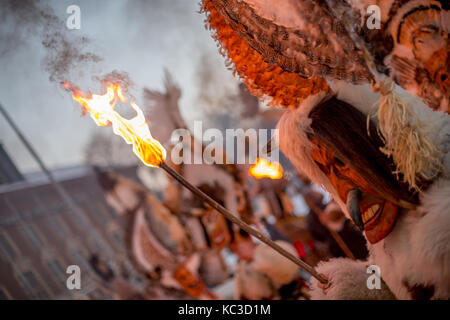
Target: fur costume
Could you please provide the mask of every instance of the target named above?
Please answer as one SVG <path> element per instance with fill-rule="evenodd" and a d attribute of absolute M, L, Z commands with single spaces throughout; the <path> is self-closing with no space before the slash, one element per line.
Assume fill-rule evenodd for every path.
<path fill-rule="evenodd" d="M 368 261 L 357 261 L 346 258 L 336 258 L 326 262 L 321 262 L 317 267 L 317 271 L 326 275 L 336 283 L 342 285 L 331 285 L 326 294 L 318 286 L 314 285 L 310 289 L 311 298 L 315 300 L 338 299 L 361 300 L 389 300 L 396 299 L 383 280 L 380 290 L 368 290 L 366 285 L 368 276 L 366 271 L 370 264 Z"/>

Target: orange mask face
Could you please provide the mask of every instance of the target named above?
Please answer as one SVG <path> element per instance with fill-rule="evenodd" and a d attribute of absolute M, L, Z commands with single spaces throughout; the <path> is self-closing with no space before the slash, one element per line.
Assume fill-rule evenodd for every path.
<path fill-rule="evenodd" d="M 316 144 L 317 148 L 312 153 L 312 157 L 321 170 L 327 177 L 337 192 L 341 200 L 346 203 L 352 218 L 355 223 L 360 229 L 365 231 L 366 236 L 369 242 L 373 244 L 385 238 L 393 228 L 398 214 L 399 207 L 384 196 L 375 191 L 353 168 L 339 160 L 332 152 L 324 147 Z M 349 192 L 358 191 L 359 196 L 354 202 L 349 199 Z M 353 205 L 353 211 L 348 207 Z"/>

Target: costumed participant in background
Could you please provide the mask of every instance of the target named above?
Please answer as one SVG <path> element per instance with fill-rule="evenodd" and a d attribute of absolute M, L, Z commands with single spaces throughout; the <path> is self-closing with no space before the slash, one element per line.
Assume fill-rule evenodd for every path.
<path fill-rule="evenodd" d="M 294 178 L 289 179 L 294 193 L 300 195 L 308 208 L 306 215 L 303 215 L 294 219 L 290 219 L 283 223 L 283 228 L 294 242 L 293 244 L 297 251 L 300 258 L 304 260 L 312 266 L 316 266 L 319 261 L 327 259 L 329 256 L 328 248 L 326 244 L 322 242 L 323 238 L 317 239 L 311 229 L 320 225 L 319 229 L 323 227 L 314 210 L 322 212 L 325 208 L 324 202 L 324 194 L 315 189 L 308 178 L 296 172 Z"/>
<path fill-rule="evenodd" d="M 368 261 L 353 261 L 349 259 L 332 259 L 317 268 L 329 279 L 328 287 L 321 289 L 313 285 L 312 297 L 318 299 L 450 299 L 450 179 L 450 116 L 431 109 L 448 110 L 448 59 L 438 59 L 444 66 L 424 67 L 434 53 L 440 57 L 448 55 L 448 6 L 436 1 L 389 1 L 381 18 L 389 28 L 367 31 L 369 36 L 392 37 L 394 51 L 380 56 L 384 41 L 366 42 L 358 32 L 365 19 L 352 19 L 360 12 L 351 9 L 344 1 L 317 1 L 277 1 L 277 5 L 268 5 L 271 1 L 203 0 L 208 26 L 215 30 L 214 36 L 237 73 L 254 94 L 268 99 L 271 104 L 292 109 L 284 114 L 279 123 L 281 149 L 299 170 L 328 191 L 344 212 L 365 233 L 370 253 Z M 416 76 L 408 87 L 394 75 L 402 72 L 390 61 L 400 54 L 412 57 L 410 61 L 429 81 L 419 82 Z M 367 286 L 367 268 L 370 264 L 378 266 L 381 273 L 381 290 L 370 290 Z M 416 97 L 409 96 L 387 78 L 382 79 L 377 71 L 389 73 L 395 81 L 427 102 L 429 109 Z M 371 83 L 375 93 L 366 85 L 352 85 L 336 81 L 341 79 L 354 84 Z M 365 1 L 351 1 L 355 8 L 364 8 Z M 408 45 L 401 45 L 402 39 L 410 39 Z M 435 79 L 435 71 L 442 76 Z"/>
<path fill-rule="evenodd" d="M 328 257 L 348 257 L 352 259 L 363 259 L 367 258 L 368 253 L 366 245 L 366 241 L 360 230 L 359 230 L 347 219 L 342 211 L 334 201 L 331 201 L 326 207 L 323 203 L 324 195 L 313 188 L 310 180 L 298 173 L 299 178 L 302 183 L 301 187 L 296 188 L 302 195 L 306 203 L 310 209 L 306 219 L 308 230 L 314 240 L 317 247 L 325 250 Z"/>
<path fill-rule="evenodd" d="M 283 299 L 293 299 L 308 298 L 305 284 L 299 277 L 299 271 L 296 265 L 282 256 L 278 254 L 265 244 L 260 244 L 255 247 L 252 259 L 247 261 L 241 260 L 236 267 L 235 276 L 235 298 L 240 300 Z M 283 248 L 296 256 L 295 247 L 284 241 L 275 241 Z"/>
<path fill-rule="evenodd" d="M 194 248 L 191 253 L 199 256 L 198 274 L 209 288 L 221 283 L 228 278 L 228 271 L 219 251 L 228 244 L 230 236 L 224 218 L 217 213 L 213 212 L 197 201 L 192 201 L 191 193 L 188 193 L 169 176 L 169 181 L 163 192 L 164 196 L 164 204 L 180 219 L 193 243 Z M 166 71 L 165 82 L 165 92 L 145 89 L 144 94 L 149 118 L 156 120 L 151 122 L 151 129 L 166 145 L 170 153 L 172 149 L 171 136 L 176 129 L 188 129 L 181 115 L 178 103 L 182 93 L 170 74 Z M 195 177 L 194 184 L 198 186 L 202 185 L 206 192 L 214 189 L 216 180 L 207 178 L 217 176 L 226 181 L 228 201 L 232 196 L 228 190 L 232 189 L 232 179 L 224 172 L 217 172 L 217 168 L 201 168 L 207 171 L 200 170 L 196 165 L 194 169 L 190 166 L 176 165 L 168 159 L 167 163 L 175 170 L 190 178 Z M 198 143 L 193 139 L 187 143 Z"/>
<path fill-rule="evenodd" d="M 366 245 L 366 240 L 360 230 L 349 220 L 345 216 L 339 205 L 332 201 L 327 206 L 323 212 L 322 211 L 318 217 L 319 223 L 314 225 L 310 230 L 316 240 L 324 242 L 327 244 L 328 250 L 330 257 L 346 257 L 347 255 L 330 233 L 330 230 L 338 233 L 354 257 L 359 260 L 365 260 L 368 256 L 368 251 Z"/>
<path fill-rule="evenodd" d="M 181 91 L 174 82 L 169 74 L 166 74 L 166 92 L 162 92 L 145 89 L 144 94 L 148 110 L 147 115 L 149 119 L 161 119 L 161 121 L 152 121 L 150 124 L 151 129 L 171 152 L 173 147 L 172 134 L 176 129 L 184 129 L 189 135 L 188 141 L 176 141 L 177 145 L 182 142 L 190 152 L 189 154 L 182 154 L 185 149 L 181 150 L 177 149 L 179 155 L 190 159 L 193 164 L 193 156 L 202 157 L 206 154 L 205 145 L 197 141 L 186 125 L 180 113 L 178 101 L 181 96 Z M 225 188 L 226 195 L 225 206 L 229 206 L 231 211 L 239 213 L 240 217 L 248 223 L 252 223 L 252 208 L 248 196 L 246 188 L 246 173 L 241 171 L 239 167 L 233 164 L 226 164 L 226 157 L 225 150 L 220 150 L 216 149 L 215 152 L 221 153 L 218 155 L 223 159 L 222 164 L 215 163 L 213 159 L 208 159 L 215 164 L 213 166 L 201 164 L 177 165 L 173 163 L 170 164 L 175 170 L 184 172 L 197 181 L 195 184 L 207 183 L 213 188 L 215 181 Z M 179 193 L 182 192 L 188 193 L 184 189 L 176 188 L 177 184 L 170 184 L 165 191 L 165 202 L 169 208 L 175 207 L 173 212 L 178 212 L 180 199 L 187 198 Z M 195 150 L 202 154 L 194 155 Z M 234 189 L 234 193 L 230 191 Z"/>
<path fill-rule="evenodd" d="M 201 255 L 202 262 L 199 271 L 206 284 L 211 287 L 221 284 L 229 278 L 229 270 L 222 256 L 222 250 L 229 246 L 232 240 L 232 232 L 229 223 L 224 217 L 195 197 L 189 197 L 183 201 L 184 213 L 182 219 L 188 221 L 187 225 L 193 225 L 197 224 L 197 229 L 193 229 L 189 232 L 193 237 L 202 238 L 202 243 L 201 247 L 197 247 L 197 250 Z M 212 185 L 205 183 L 197 185 L 200 190 L 207 194 L 216 201 L 224 206 L 224 190 L 217 182 Z"/>
<path fill-rule="evenodd" d="M 128 252 L 132 261 L 138 269 L 147 275 L 149 279 L 149 286 L 148 291 L 166 298 L 180 298 L 213 299 L 217 297 L 209 290 L 199 276 L 200 258 L 185 228 L 178 217 L 170 212 L 158 199 L 143 186 L 136 182 L 112 172 L 98 172 L 98 179 L 106 194 L 106 200 L 116 211 L 128 220 L 128 225 L 126 237 Z"/>
<path fill-rule="evenodd" d="M 250 235 L 241 229 L 238 233 L 234 233 L 234 237 L 239 239 L 236 239 L 231 243 L 230 248 L 235 255 L 237 256 L 240 261 L 250 261 L 253 259 L 254 251 L 256 245 Z"/>
<path fill-rule="evenodd" d="M 322 248 L 319 243 L 315 241 L 309 232 L 306 217 L 302 216 L 299 217 L 293 216 L 279 222 L 275 225 L 280 232 L 295 248 L 299 257 L 312 266 L 315 266 L 320 261 L 328 257 L 326 248 Z M 309 279 L 311 275 L 301 270 L 302 275 L 304 279 Z"/>
<path fill-rule="evenodd" d="M 298 216 L 294 214 L 294 207 L 290 197 L 297 195 L 297 189 L 293 184 L 293 180 L 284 175 L 281 164 L 277 163 L 268 163 L 262 159 L 258 159 L 256 163 L 249 168 L 249 175 L 257 179 L 250 179 L 249 185 L 254 187 L 249 191 L 254 202 L 255 214 L 255 218 L 259 220 L 261 228 L 265 229 L 272 240 L 280 240 L 289 242 L 293 244 L 300 258 L 306 261 L 311 265 L 315 265 L 320 259 L 321 253 L 317 250 L 311 237 L 307 231 L 305 217 Z M 305 279 L 309 279 L 309 275 L 305 275 Z"/>
<path fill-rule="evenodd" d="M 222 250 L 230 246 L 238 247 L 237 241 L 242 241 L 238 234 L 239 230 L 220 214 L 197 199 L 188 191 L 169 177 L 169 182 L 164 191 L 164 202 L 181 220 L 194 244 L 195 250 L 200 256 L 201 260 L 199 271 L 200 276 L 207 286 L 212 287 L 223 283 L 229 276 L 229 272 L 222 256 Z M 252 207 L 245 189 L 245 175 L 242 175 L 237 166 L 225 164 L 216 164 L 212 166 L 208 164 L 174 164 L 167 158 L 167 163 L 192 183 L 231 211 L 239 213 L 240 217 L 248 222 L 252 222 Z M 184 129 L 190 135 L 190 139 L 183 139 L 183 145 L 189 147 L 178 151 L 185 160 L 188 156 L 192 162 L 196 150 L 204 154 L 205 146 L 198 142 L 188 130 L 180 113 L 178 101 L 182 93 L 170 76 L 166 74 L 166 93 L 146 89 L 144 93 L 149 111 L 149 119 L 159 119 L 151 123 L 152 131 L 163 141 L 169 142 L 173 131 L 180 128 Z M 175 145 L 171 144 L 166 147 L 171 152 Z M 185 150 L 190 152 L 184 155 Z M 224 160 L 226 156 L 223 151 Z M 164 126 L 159 125 L 164 122 Z"/>
<path fill-rule="evenodd" d="M 127 281 L 128 279 L 117 276 L 113 270 L 109 267 L 107 263 L 103 261 L 97 254 L 94 254 L 90 257 L 89 262 L 95 273 L 104 281 L 96 283 L 102 289 L 112 294 L 113 297 L 118 300 L 145 300 L 159 298 L 159 296 L 151 295 L 136 288 Z M 105 282 L 107 285 L 103 285 Z"/>
<path fill-rule="evenodd" d="M 260 194 L 265 198 L 270 208 L 271 213 L 277 220 L 285 218 L 293 214 L 293 206 L 286 192 L 286 188 L 287 184 L 286 180 L 282 179 L 275 179 L 263 178 L 261 179 L 254 180 L 254 185 L 250 192 L 251 196 L 253 197 Z"/>

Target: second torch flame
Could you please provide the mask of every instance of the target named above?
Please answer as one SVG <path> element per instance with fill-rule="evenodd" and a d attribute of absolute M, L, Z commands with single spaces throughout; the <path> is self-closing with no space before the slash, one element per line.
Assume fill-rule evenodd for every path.
<path fill-rule="evenodd" d="M 283 170 L 281 165 L 277 162 L 268 162 L 266 159 L 262 158 L 258 158 L 256 163 L 250 167 L 249 172 L 249 174 L 253 176 L 258 179 L 264 178 L 277 179 L 281 179 L 283 176 Z"/>
<path fill-rule="evenodd" d="M 69 83 L 64 83 L 64 87 L 72 91 L 72 98 L 81 104 L 98 126 L 106 126 L 111 125 L 115 134 L 120 136 L 125 140 L 127 144 L 132 144 L 134 154 L 146 165 L 152 167 L 158 167 L 165 159 L 166 155 L 166 151 L 159 141 L 153 138 L 151 134 L 143 112 L 132 100 L 129 105 L 136 111 L 136 116 L 130 119 L 123 118 L 114 108 L 118 101 L 127 102 L 123 94 L 122 90 L 118 84 L 113 84 L 108 86 L 104 95 L 100 95 L 92 94 L 86 95 L 76 87 L 72 87 Z"/>

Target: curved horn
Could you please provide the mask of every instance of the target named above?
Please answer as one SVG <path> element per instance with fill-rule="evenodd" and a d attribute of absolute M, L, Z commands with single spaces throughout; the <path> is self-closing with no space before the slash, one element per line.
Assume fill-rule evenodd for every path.
<path fill-rule="evenodd" d="M 347 204 L 346 202 L 348 212 L 349 212 L 351 217 L 353 221 L 356 225 L 362 231 L 364 228 L 364 223 L 363 225 L 359 204 L 359 199 L 361 195 L 361 191 L 358 189 L 351 189 L 347 194 Z"/>

